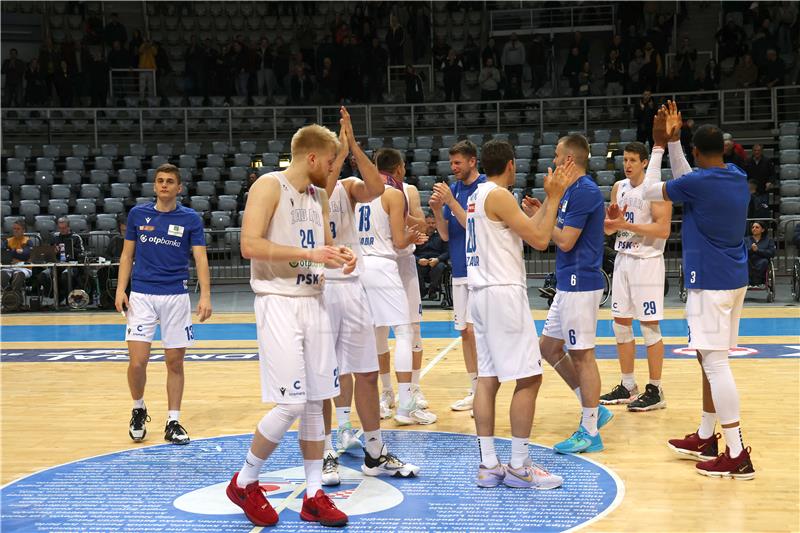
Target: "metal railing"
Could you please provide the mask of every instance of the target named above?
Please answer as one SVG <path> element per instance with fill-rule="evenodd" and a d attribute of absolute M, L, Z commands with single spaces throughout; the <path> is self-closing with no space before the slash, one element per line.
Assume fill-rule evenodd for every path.
<path fill-rule="evenodd" d="M 138 142 L 191 142 L 226 140 L 232 145 L 241 140 L 260 141 L 289 138 L 299 127 L 314 122 L 338 129 L 339 106 L 261 107 L 200 107 L 39 109 L 15 108 L 2 110 L 3 147 L 22 142 L 92 142 L 96 148 L 101 138 L 103 143 Z M 641 95 L 622 95 L 573 98 L 532 99 L 443 103 L 354 105 L 349 108 L 358 135 L 377 136 L 410 135 L 412 142 L 419 135 L 427 135 L 530 131 L 579 131 L 590 132 L 596 129 L 635 127 L 634 107 Z M 766 128 L 777 128 L 780 122 L 800 118 L 800 86 L 783 86 L 774 88 L 655 94 L 656 100 L 672 98 L 679 102 L 685 118 L 722 125 L 746 124 Z"/>
<path fill-rule="evenodd" d="M 578 30 L 584 30 L 600 31 L 613 29 L 615 22 L 615 5 L 576 5 L 568 7 L 553 7 L 532 9 L 494 10 L 490 11 L 490 35 L 509 35 L 513 33 L 521 34 L 571 32 Z"/>

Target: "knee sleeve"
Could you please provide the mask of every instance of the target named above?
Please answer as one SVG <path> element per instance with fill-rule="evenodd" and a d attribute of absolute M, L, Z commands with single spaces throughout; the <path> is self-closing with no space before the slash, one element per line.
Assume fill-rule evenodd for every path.
<path fill-rule="evenodd" d="M 618 323 L 615 321 L 611 324 L 618 344 L 624 344 L 632 342 L 635 340 L 632 325 L 623 325 Z"/>
<path fill-rule="evenodd" d="M 720 424 L 729 424 L 739 421 L 740 415 L 740 408 L 739 397 L 735 382 L 729 363 L 727 351 L 711 351 L 701 350 L 701 363 L 710 385 L 714 405 Z"/>
<path fill-rule="evenodd" d="M 323 441 L 325 438 L 325 432 L 323 414 L 323 401 L 307 401 L 303 412 L 300 418 L 299 429 L 299 439 L 305 441 Z"/>
<path fill-rule="evenodd" d="M 660 324 L 656 323 L 654 324 L 641 324 L 642 333 L 644 338 L 645 346 L 649 347 L 657 343 L 662 340 L 662 337 L 660 328 Z"/>
<path fill-rule="evenodd" d="M 410 324 L 399 325 L 394 327 L 394 331 L 396 339 L 395 358 L 395 372 L 412 372 L 412 348 L 413 332 Z"/>
<path fill-rule="evenodd" d="M 279 443 L 282 438 L 297 418 L 303 414 L 305 404 L 278 404 L 260 420 L 257 426 L 257 430 L 266 438 L 273 443 Z"/>
<path fill-rule="evenodd" d="M 420 323 L 416 322 L 411 325 L 413 333 L 412 344 L 412 352 L 418 352 L 422 351 L 422 347 L 421 328 Z"/>
<path fill-rule="evenodd" d="M 388 353 L 389 351 L 388 339 L 389 335 L 389 326 L 375 326 L 376 348 L 378 355 Z"/>

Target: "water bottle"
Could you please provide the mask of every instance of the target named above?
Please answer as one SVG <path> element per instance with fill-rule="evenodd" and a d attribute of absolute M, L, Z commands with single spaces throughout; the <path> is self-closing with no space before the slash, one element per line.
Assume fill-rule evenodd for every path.
<path fill-rule="evenodd" d="M 58 248 L 59 246 L 59 261 L 62 263 L 66 262 L 65 246 L 64 243 L 59 243 Z"/>

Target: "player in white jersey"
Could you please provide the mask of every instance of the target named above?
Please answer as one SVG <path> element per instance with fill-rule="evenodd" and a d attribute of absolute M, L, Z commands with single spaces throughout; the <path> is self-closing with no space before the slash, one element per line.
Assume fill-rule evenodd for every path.
<path fill-rule="evenodd" d="M 412 362 L 413 332 L 407 297 L 397 263 L 398 250 L 415 243 L 425 242 L 427 236 L 415 230 L 406 228 L 408 211 L 405 197 L 393 176 L 405 173 L 405 164 L 401 153 L 393 149 L 379 149 L 375 155 L 375 163 L 387 182 L 384 194 L 371 202 L 357 204 L 359 242 L 364 260 L 363 283 L 366 290 L 376 329 L 377 349 L 379 354 L 388 351 L 388 347 L 381 344 L 380 338 L 388 337 L 388 328 L 392 327 L 396 336 L 395 369 L 398 382 L 399 396 L 395 420 L 399 425 L 430 424 L 436 421 L 436 416 L 421 409 L 412 393 Z"/>
<path fill-rule="evenodd" d="M 663 319 L 663 304 L 665 273 L 663 251 L 670 232 L 671 216 L 671 202 L 651 202 L 643 199 L 642 194 L 646 183 L 661 181 L 660 165 L 648 164 L 649 155 L 644 143 L 633 142 L 626 145 L 623 152 L 623 160 L 626 179 L 614 184 L 611 195 L 612 202 L 607 211 L 604 227 L 606 235 L 616 234 L 612 296 L 612 310 L 613 324 L 621 370 L 621 383 L 599 398 L 602 404 L 628 404 L 629 411 L 649 411 L 667 407 L 661 384 L 664 350 L 659 321 Z M 639 394 L 634 375 L 635 341 L 632 323 L 634 319 L 639 320 L 647 352 L 649 372 L 649 381 L 643 393 Z M 654 137 L 662 133 L 654 131 Z"/>
<path fill-rule="evenodd" d="M 322 295 L 325 276 L 322 268 L 342 268 L 345 274 L 354 271 L 358 257 L 344 246 L 334 246 L 329 221 L 328 199 L 324 189 L 339 147 L 339 141 L 334 133 L 318 124 L 297 130 L 291 141 L 292 160 L 286 171 L 269 173 L 259 178 L 250 188 L 241 230 L 242 256 L 251 260 L 251 287 L 256 294 L 255 307 L 261 376 L 262 401 L 277 404 L 259 422 L 242 469 L 232 477 L 226 492 L 231 501 L 242 508 L 249 519 L 257 526 L 271 526 L 278 522 L 278 515 L 268 502 L 258 481 L 260 469 L 296 419 L 300 418 L 299 436 L 307 484 L 300 518 L 330 526 L 344 526 L 348 517 L 338 510 L 322 489 L 324 429 L 322 402 L 339 395 L 339 374 L 329 320 Z"/>
<path fill-rule="evenodd" d="M 528 449 L 537 395 L 542 381 L 541 353 L 528 299 L 522 240 L 539 250 L 547 249 L 556 220 L 559 202 L 568 185 L 579 176 L 574 163 L 570 162 L 547 175 L 545 182 L 546 198 L 544 203 L 531 209 L 532 216 L 527 216 L 507 189 L 515 180 L 514 148 L 507 142 L 492 140 L 484 144 L 481 152 L 482 162 L 487 178 L 468 199 L 465 251 L 470 294 L 470 311 L 474 326 L 478 359 L 478 383 L 473 405 L 481 459 L 476 480 L 479 487 L 494 487 L 502 483 L 511 487 L 546 489 L 558 488 L 564 479 L 531 462 Z M 506 467 L 498 461 L 494 445 L 495 400 L 501 383 L 516 380 L 510 408 L 512 443 L 511 459 Z"/>
<path fill-rule="evenodd" d="M 339 367 L 340 395 L 334 399 L 338 428 L 338 452 L 334 451 L 331 433 L 332 422 L 331 402 L 324 401 L 325 447 L 323 462 L 323 485 L 339 485 L 338 455 L 352 448 L 361 448 L 361 444 L 350 423 L 350 412 L 355 382 L 355 403 L 364 432 L 365 440 L 363 472 L 369 475 L 415 476 L 419 470 L 417 466 L 402 462 L 389 452 L 383 442 L 380 427 L 380 413 L 378 383 L 378 362 L 373 322 L 365 291 L 360 282 L 360 264 L 353 272 L 346 274 L 339 269 L 326 269 L 325 302 L 332 329 L 334 346 Z M 341 148 L 327 181 L 326 191 L 329 195 L 330 216 L 329 221 L 334 245 L 347 247 L 360 257 L 360 249 L 355 224 L 354 209 L 357 202 L 370 202 L 384 193 L 384 183 L 376 167 L 356 143 L 349 114 L 343 107 L 340 138 Z M 361 178 L 351 177 L 339 180 L 341 168 L 351 149 Z"/>

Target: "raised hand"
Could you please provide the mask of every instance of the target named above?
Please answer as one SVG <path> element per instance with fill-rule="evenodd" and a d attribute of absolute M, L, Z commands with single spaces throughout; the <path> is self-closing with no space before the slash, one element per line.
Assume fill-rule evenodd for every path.
<path fill-rule="evenodd" d="M 611 203 L 606 210 L 606 218 L 614 220 L 618 218 L 623 217 L 627 209 L 627 204 L 622 210 L 617 203 Z"/>
<path fill-rule="evenodd" d="M 667 129 L 666 131 L 667 109 L 663 104 L 659 109 L 654 118 L 652 136 L 653 134 L 654 146 L 658 146 L 665 148 L 668 140 Z"/>
<path fill-rule="evenodd" d="M 541 201 L 536 198 L 533 198 L 529 196 L 524 196 L 521 207 L 523 211 L 529 217 L 533 217 L 536 213 L 540 209 L 542 205 Z"/>
<path fill-rule="evenodd" d="M 604 228 L 609 231 L 618 231 L 623 228 L 624 224 L 626 223 L 625 216 L 627 212 L 627 204 L 621 210 L 618 204 L 611 204 L 606 211 L 606 217 L 604 221 Z"/>
<path fill-rule="evenodd" d="M 680 131 L 683 123 L 681 114 L 678 110 L 676 102 L 670 100 L 667 101 L 666 130 L 668 136 L 671 142 L 680 140 Z"/>
<path fill-rule="evenodd" d="M 339 153 L 338 152 L 339 157 L 343 157 L 349 153 L 349 137 L 347 133 L 348 125 L 343 117 L 340 121 L 340 131 L 338 136 L 340 144 Z"/>
<path fill-rule="evenodd" d="M 340 122 L 345 130 L 348 141 L 352 146 L 356 141 L 354 135 L 351 117 L 347 109 L 344 106 L 340 107 L 340 112 L 341 118 Z"/>
<path fill-rule="evenodd" d="M 572 159 L 557 167 L 554 173 L 553 168 L 548 168 L 548 173 L 544 181 L 544 188 L 548 197 L 555 199 L 560 199 L 566 189 L 570 187 L 580 176 L 580 172 Z"/>
<path fill-rule="evenodd" d="M 433 189 L 434 193 L 439 195 L 443 204 L 450 204 L 454 199 L 450 186 L 446 183 L 441 182 L 435 183 Z"/>
<path fill-rule="evenodd" d="M 439 210 L 443 208 L 444 203 L 441 196 L 437 193 L 434 193 L 430 198 L 428 203 L 431 208 L 435 210 Z"/>

